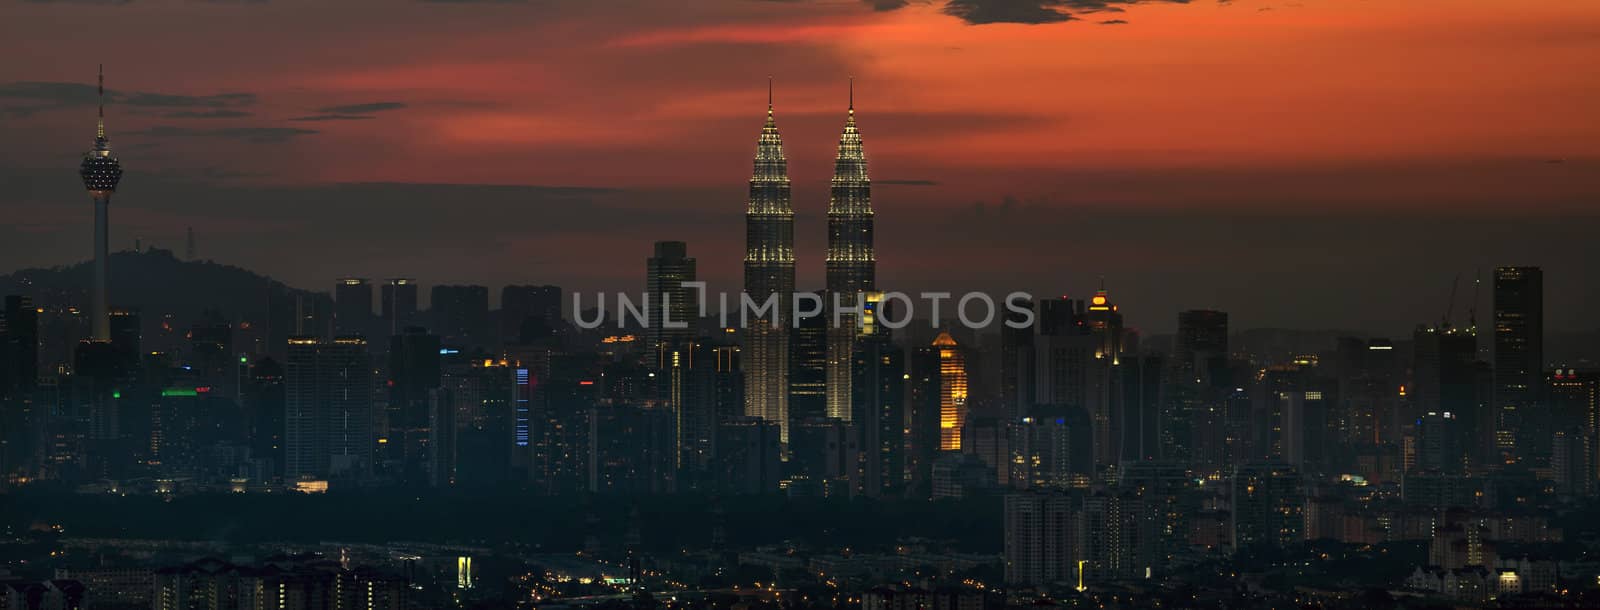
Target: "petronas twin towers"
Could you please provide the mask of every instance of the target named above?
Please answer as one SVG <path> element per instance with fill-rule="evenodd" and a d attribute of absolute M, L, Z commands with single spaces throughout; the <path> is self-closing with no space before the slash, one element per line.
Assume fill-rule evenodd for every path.
<path fill-rule="evenodd" d="M 745 292 L 756 304 L 776 295 L 777 310 L 746 326 L 742 359 L 745 378 L 746 414 L 779 423 L 782 442 L 787 443 L 789 432 L 788 386 L 795 269 L 793 220 L 787 164 L 775 119 L 770 84 L 767 117 L 758 141 L 747 209 L 747 250 L 745 260 Z M 873 215 L 867 166 L 854 114 L 852 85 L 847 117 L 840 139 L 830 193 L 826 269 L 827 306 L 838 303 L 842 313 L 858 306 L 857 295 L 875 290 L 875 257 L 873 249 Z M 858 323 L 853 314 L 840 313 L 838 324 L 829 323 L 826 342 L 826 416 L 848 421 L 851 417 L 851 364 Z"/>

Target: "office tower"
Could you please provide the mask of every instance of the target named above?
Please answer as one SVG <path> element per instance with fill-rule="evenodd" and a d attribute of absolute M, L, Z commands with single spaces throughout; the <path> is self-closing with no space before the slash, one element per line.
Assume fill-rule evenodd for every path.
<path fill-rule="evenodd" d="M 1117 386 L 1121 381 L 1118 370 L 1123 349 L 1124 334 L 1121 314 L 1102 288 L 1088 302 L 1066 299 L 1042 301 L 1040 307 L 1048 324 L 1042 325 L 1040 335 L 1035 338 L 1035 379 L 1034 399 L 1039 403 L 1080 406 L 1085 409 L 1093 425 L 1093 453 L 1098 464 L 1107 465 L 1115 462 L 1118 454 L 1117 437 L 1120 393 Z"/>
<path fill-rule="evenodd" d="M 790 182 L 781 138 L 775 123 L 769 80 L 769 100 L 767 117 L 758 141 L 747 207 L 747 246 L 745 260 L 745 296 L 759 306 L 770 298 L 775 300 L 776 312 L 750 320 L 745 324 L 742 357 L 745 374 L 745 414 L 778 423 L 782 441 L 787 443 L 788 421 L 790 312 L 795 279 L 794 266 L 793 211 L 790 202 Z"/>
<path fill-rule="evenodd" d="M 852 79 L 847 119 L 840 137 L 831 188 L 828 212 L 828 242 L 826 260 L 826 286 L 830 311 L 836 301 L 839 307 L 837 324 L 830 323 L 827 333 L 826 364 L 826 416 L 849 421 L 853 415 L 851 405 L 853 377 L 851 371 L 854 343 L 859 333 L 857 316 L 849 311 L 862 305 L 859 296 L 875 291 L 874 221 L 871 200 L 871 185 L 861 137 L 855 122 Z"/>
<path fill-rule="evenodd" d="M 1223 414 L 1218 382 L 1227 376 L 1228 352 L 1228 317 L 1225 312 L 1206 310 L 1192 310 L 1178 313 L 1178 328 L 1169 373 L 1172 378 L 1171 391 L 1166 397 L 1160 413 L 1161 454 L 1163 458 L 1185 460 L 1191 457 L 1198 442 L 1209 436 L 1214 440 L 1222 433 L 1216 415 Z"/>
<path fill-rule="evenodd" d="M 513 452 L 519 449 L 525 454 L 528 450 L 526 431 L 520 441 L 517 436 L 518 374 L 526 378 L 527 370 L 511 363 L 474 361 L 454 363 L 445 368 L 437 394 L 448 400 L 450 407 L 446 411 L 441 403 L 435 408 L 440 413 L 434 417 L 441 419 L 453 412 L 455 435 L 454 468 L 453 485 L 481 489 L 510 482 Z M 430 452 L 439 459 L 449 458 L 451 454 L 433 449 L 430 437 Z M 441 436 L 434 428 L 430 422 L 430 435 Z M 527 423 L 525 412 L 521 423 L 526 427 Z"/>
<path fill-rule="evenodd" d="M 664 494 L 676 491 L 675 442 L 675 424 L 672 412 L 664 408 L 615 404 L 597 406 L 589 412 L 589 465 L 588 488 L 589 493 L 628 495 Z"/>
<path fill-rule="evenodd" d="M 789 494 L 794 495 L 809 494 L 833 497 L 850 494 L 850 478 L 855 473 L 858 448 L 854 440 L 850 423 L 833 418 L 819 417 L 792 422 L 789 449 Z"/>
<path fill-rule="evenodd" d="M 444 343 L 451 346 L 488 347 L 490 342 L 487 338 L 489 319 L 488 293 L 486 287 L 471 285 L 442 285 L 431 288 L 431 311 L 435 324 L 434 331 L 441 336 Z"/>
<path fill-rule="evenodd" d="M 409 278 L 391 278 L 381 286 L 381 318 L 385 325 L 385 331 L 391 335 L 398 334 L 406 327 L 417 324 L 418 298 L 418 289 L 415 281 Z"/>
<path fill-rule="evenodd" d="M 1417 466 L 1420 470 L 1441 472 L 1449 474 L 1460 474 L 1463 469 L 1464 458 L 1462 454 L 1461 435 L 1455 413 L 1447 411 L 1428 411 L 1421 415 L 1416 423 L 1418 430 Z"/>
<path fill-rule="evenodd" d="M 965 350 L 946 332 L 941 332 L 931 345 L 938 350 L 940 383 L 939 390 L 939 447 L 941 451 L 959 451 L 961 447 L 961 434 L 968 412 L 968 374 Z"/>
<path fill-rule="evenodd" d="M 860 338 L 855 347 L 852 388 L 855 413 L 852 418 L 863 457 L 861 491 L 869 497 L 899 495 L 905 486 L 905 389 L 907 373 L 904 351 L 893 343 L 886 329 L 878 328 Z"/>
<path fill-rule="evenodd" d="M 1120 386 L 1122 393 L 1121 459 L 1125 461 L 1142 461 L 1158 459 L 1160 452 L 1161 408 L 1163 404 L 1164 374 L 1166 363 L 1160 355 L 1152 353 L 1124 355 L 1123 380 Z"/>
<path fill-rule="evenodd" d="M 110 334 L 108 312 L 109 248 L 108 206 L 123 173 L 119 161 L 111 152 L 105 130 L 103 72 L 103 67 L 99 76 L 99 117 L 94 148 L 84 155 L 80 168 L 80 175 L 93 200 L 95 219 L 94 245 L 95 255 L 91 288 L 91 339 L 99 341 L 109 340 Z"/>
<path fill-rule="evenodd" d="M 1226 358 L 1228 351 L 1228 316 L 1226 312 L 1207 310 L 1191 310 L 1179 313 L 1178 326 L 1174 356 L 1175 364 L 1184 370 L 1196 372 L 1204 370 L 1211 359 Z"/>
<path fill-rule="evenodd" d="M 1288 465 L 1268 463 L 1251 463 L 1237 466 L 1234 470 L 1231 483 L 1231 500 L 1233 511 L 1233 538 L 1235 549 L 1246 549 L 1257 545 L 1282 548 L 1301 541 L 1303 524 L 1303 487 L 1300 475 Z"/>
<path fill-rule="evenodd" d="M 501 307 L 501 335 L 505 341 L 513 343 L 526 343 L 524 330 L 533 318 L 538 318 L 540 326 L 553 330 L 562 327 L 562 291 L 559 286 L 549 285 L 509 285 L 502 288 Z"/>
<path fill-rule="evenodd" d="M 1081 539 L 1077 516 L 1077 497 L 1063 492 L 1020 492 L 1006 495 L 1004 501 L 1003 527 L 1004 531 L 1004 577 L 1006 584 L 1037 587 L 1066 582 L 1077 582 L 1079 563 L 1082 556 Z"/>
<path fill-rule="evenodd" d="M 1406 384 L 1403 375 L 1404 368 L 1392 341 L 1385 339 L 1365 339 L 1344 336 L 1338 340 L 1333 367 L 1335 396 L 1329 397 L 1337 401 L 1330 411 L 1330 426 L 1335 434 L 1335 444 L 1340 450 L 1347 466 L 1355 455 L 1372 455 L 1388 433 L 1389 442 L 1394 442 L 1401 415 L 1400 387 Z M 1414 357 L 1422 347 L 1414 341 Z"/>
<path fill-rule="evenodd" d="M 1455 421 L 1455 427 L 1462 438 L 1459 446 L 1475 471 L 1499 461 L 1499 454 L 1495 447 L 1495 433 L 1498 423 L 1491 410 L 1482 408 L 1491 403 L 1488 396 L 1479 396 L 1477 378 L 1477 339 L 1473 329 L 1442 325 L 1430 327 L 1420 326 L 1413 333 L 1412 381 L 1405 389 L 1405 397 L 1410 400 L 1415 413 L 1451 413 Z M 1399 445 L 1403 422 L 1379 421 L 1376 436 L 1384 442 Z"/>
<path fill-rule="evenodd" d="M 1001 404 L 1010 418 L 1025 417 L 1036 401 L 1034 396 L 1035 384 L 1035 336 L 1038 323 L 1036 318 L 1033 324 L 1018 329 L 1003 323 L 1000 328 L 1000 351 L 999 356 L 1000 372 L 999 387 Z M 1022 314 L 1006 309 L 1004 321 L 1019 324 L 1026 320 Z M 1022 304 L 1028 311 L 1035 309 L 1033 301 L 1029 300 Z"/>
<path fill-rule="evenodd" d="M 654 244 L 654 256 L 647 259 L 646 270 L 647 324 L 644 335 L 648 351 L 647 362 L 658 368 L 666 368 L 665 350 L 685 347 L 695 336 L 695 326 L 698 319 L 698 291 L 682 284 L 696 282 L 696 263 L 694 258 L 688 257 L 686 243 L 677 241 L 659 241 Z"/>
<path fill-rule="evenodd" d="M 430 423 L 435 405 L 433 391 L 440 387 L 442 374 L 440 337 L 417 327 L 411 327 L 390 339 L 387 372 L 388 401 L 385 410 L 384 455 L 403 480 L 413 482 L 423 481 L 429 455 Z"/>
<path fill-rule="evenodd" d="M 214 310 L 207 310 L 200 321 L 192 325 L 188 334 L 188 360 L 192 371 L 197 377 L 200 384 L 216 388 L 219 395 L 235 398 L 242 381 L 239 377 L 238 359 L 233 350 L 233 326 Z"/>
<path fill-rule="evenodd" d="M 9 295 L 4 298 L 3 318 L 0 318 L 0 398 L 10 395 L 26 395 L 36 387 L 38 381 L 39 337 L 38 311 L 28 296 Z"/>
<path fill-rule="evenodd" d="M 1539 267 L 1497 267 L 1494 276 L 1493 403 L 1497 417 L 1497 443 L 1502 451 L 1515 458 L 1528 458 L 1548 454 L 1541 449 L 1550 440 L 1538 424 L 1541 418 L 1538 396 L 1544 373 L 1542 271 Z"/>
<path fill-rule="evenodd" d="M 754 495 L 777 493 L 781 477 L 781 426 L 776 422 L 756 417 L 739 417 L 722 422 L 718 427 L 716 445 L 719 483 L 725 492 L 738 495 Z"/>
<path fill-rule="evenodd" d="M 289 340 L 285 370 L 285 460 L 284 476 L 287 480 L 361 477 L 370 471 L 373 442 L 372 425 L 372 371 L 365 339 L 345 337 L 328 340 L 296 336 Z"/>
<path fill-rule="evenodd" d="M 265 463 L 268 477 L 281 474 L 284 463 L 284 442 L 286 409 L 283 367 L 272 358 L 261 358 L 249 364 L 248 378 L 249 382 L 242 405 L 247 423 L 252 457 Z"/>
<path fill-rule="evenodd" d="M 688 483 L 698 487 L 709 485 L 717 431 L 719 423 L 741 416 L 743 411 L 743 373 L 740 362 L 741 348 L 737 345 L 718 345 L 703 339 L 694 343 L 687 373 L 687 388 L 680 429 L 684 466 Z"/>
<path fill-rule="evenodd" d="M 364 278 L 347 277 L 338 280 L 335 287 L 335 332 L 340 335 L 358 335 L 365 336 L 371 332 L 373 293 L 371 284 Z"/>
<path fill-rule="evenodd" d="M 788 414 L 790 424 L 803 420 L 827 416 L 827 357 L 829 330 L 827 313 L 797 319 L 789 331 Z"/>
<path fill-rule="evenodd" d="M 1080 407 L 1065 405 L 1037 405 L 1033 415 L 1012 421 L 1007 441 L 1012 458 L 1008 481 L 1013 487 L 1021 489 L 1066 489 L 1087 487 L 1094 470 L 1090 421 L 1086 411 Z"/>
<path fill-rule="evenodd" d="M 1559 367 L 1547 373 L 1545 388 L 1554 431 L 1551 464 L 1557 482 L 1567 492 L 1574 495 L 1593 494 L 1600 476 L 1596 469 L 1600 448 L 1600 373 Z"/>
<path fill-rule="evenodd" d="M 910 496 L 926 498 L 931 492 L 931 468 L 941 449 L 941 430 L 942 386 L 940 348 L 930 345 L 917 347 L 909 356 L 904 389 L 905 393 L 906 449 L 904 460 L 904 477 Z"/>
<path fill-rule="evenodd" d="M 142 352 L 141 345 L 141 317 L 138 309 L 128 308 L 112 308 L 108 313 L 108 324 L 110 332 L 110 340 L 115 352 L 121 356 L 123 369 L 131 371 L 138 368 Z"/>

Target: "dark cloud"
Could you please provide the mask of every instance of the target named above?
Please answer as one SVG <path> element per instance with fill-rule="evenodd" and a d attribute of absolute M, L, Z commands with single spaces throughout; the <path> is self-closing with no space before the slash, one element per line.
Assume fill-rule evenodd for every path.
<path fill-rule="evenodd" d="M 1102 25 L 1123 25 L 1128 23 L 1128 21 L 1121 19 L 1113 19 L 1109 20 L 1106 20 L 1099 22 Z"/>
<path fill-rule="evenodd" d="M 159 116 L 165 118 L 194 119 L 213 119 L 240 118 L 252 116 L 252 113 L 238 110 L 222 109 L 214 109 L 212 110 L 200 110 L 178 111 L 165 113 Z"/>
<path fill-rule="evenodd" d="M 387 101 L 369 103 L 333 106 L 321 108 L 318 112 L 326 114 L 347 114 L 354 115 L 407 108 L 407 104 L 402 102 Z"/>
<path fill-rule="evenodd" d="M 15 114 L 20 109 L 24 115 L 33 112 L 95 105 L 98 99 L 98 90 L 95 85 L 81 83 L 20 81 L 0 85 L 0 100 L 16 100 L 20 104 L 7 107 L 7 111 Z M 206 95 L 191 95 L 138 91 L 108 90 L 105 95 L 108 104 L 143 108 L 164 109 L 191 108 L 232 109 L 254 105 L 258 97 L 252 93 L 234 92 Z"/>
<path fill-rule="evenodd" d="M 890 11 L 902 8 L 909 4 L 909 0 L 863 0 L 863 2 L 871 6 L 875 11 Z"/>
<path fill-rule="evenodd" d="M 370 115 L 330 114 L 320 114 L 292 118 L 288 120 L 295 121 L 311 122 L 330 121 L 365 120 L 377 118 Z"/>
<path fill-rule="evenodd" d="M 123 5 L 130 4 L 133 0 L 24 0 L 25 2 L 35 4 L 82 4 L 105 5 Z"/>
<path fill-rule="evenodd" d="M 1064 3 L 1054 0 L 950 0 L 943 9 L 944 13 L 957 17 L 973 25 L 1000 23 L 1042 24 L 1062 22 L 1072 20 L 1072 15 L 1062 10 Z"/>
<path fill-rule="evenodd" d="M 282 143 L 299 136 L 318 134 L 318 131 L 305 129 L 277 127 L 243 127 L 204 129 L 172 126 L 158 126 L 138 133 L 142 135 L 156 137 L 208 137 L 239 140 L 254 143 Z"/>

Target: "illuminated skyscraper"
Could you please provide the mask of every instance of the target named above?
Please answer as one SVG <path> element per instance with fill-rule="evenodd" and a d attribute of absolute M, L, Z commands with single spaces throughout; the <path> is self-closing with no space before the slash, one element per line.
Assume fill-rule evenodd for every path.
<path fill-rule="evenodd" d="M 968 382 L 965 353 L 948 332 L 941 332 L 931 345 L 938 349 L 940 386 L 939 393 L 939 426 L 940 430 L 939 447 L 941 451 L 961 450 L 961 435 L 967 412 Z"/>
<path fill-rule="evenodd" d="M 93 200 L 95 213 L 95 234 L 94 241 L 95 257 L 91 290 L 91 309 L 92 339 L 98 341 L 110 341 L 110 330 L 107 296 L 109 276 L 108 265 L 108 206 L 123 173 L 120 164 L 110 149 L 104 126 L 103 66 L 99 75 L 99 118 L 94 149 L 85 154 L 80 167 L 80 175 Z"/>
<path fill-rule="evenodd" d="M 854 118 L 852 80 L 850 101 L 846 124 L 840 137 L 828 212 L 828 246 L 826 262 L 826 286 L 830 296 L 829 306 L 837 298 L 842 312 L 857 306 L 858 294 L 875 291 L 875 256 L 873 248 L 873 213 L 870 196 L 871 186 L 861 139 Z M 851 397 L 853 347 L 858 334 L 856 315 L 842 314 L 837 325 L 830 325 L 827 334 L 826 367 L 826 413 L 828 417 L 850 420 L 852 416 Z"/>
<path fill-rule="evenodd" d="M 769 82 L 769 101 L 767 118 L 758 141 L 747 206 L 747 253 L 745 259 L 745 295 L 759 305 L 771 297 L 776 297 L 776 311 L 749 321 L 744 332 L 743 362 L 746 381 L 745 414 L 778 423 L 782 442 L 788 442 L 788 343 L 791 301 L 794 288 L 793 212 L 790 201 L 790 183 L 780 135 L 775 123 Z"/>

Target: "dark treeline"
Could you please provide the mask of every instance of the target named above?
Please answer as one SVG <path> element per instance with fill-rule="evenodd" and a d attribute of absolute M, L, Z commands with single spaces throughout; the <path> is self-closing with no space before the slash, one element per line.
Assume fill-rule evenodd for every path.
<path fill-rule="evenodd" d="M 409 541 L 490 545 L 515 544 L 550 552 L 579 551 L 589 539 L 616 546 L 636 528 L 641 546 L 656 552 L 708 546 L 716 523 L 722 523 L 727 544 L 735 548 L 784 542 L 821 546 L 849 546 L 866 551 L 910 538 L 938 539 L 970 552 L 998 552 L 1002 522 L 999 497 L 936 502 L 827 500 L 822 498 L 657 496 L 645 497 L 545 497 L 513 491 L 443 494 L 397 490 L 368 490 L 319 494 L 205 494 L 173 497 L 76 494 L 64 491 L 29 490 L 0 497 L 0 518 L 10 528 L 45 530 L 57 525 L 72 537 L 145 538 L 235 543 L 344 541 L 353 542 Z"/>

